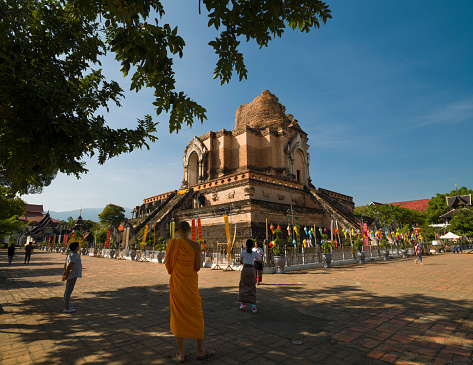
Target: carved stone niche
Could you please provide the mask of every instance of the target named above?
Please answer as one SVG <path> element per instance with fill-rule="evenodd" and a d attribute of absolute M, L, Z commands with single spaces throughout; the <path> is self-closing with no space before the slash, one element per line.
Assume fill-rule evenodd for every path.
<path fill-rule="evenodd" d="M 280 200 L 284 200 L 285 198 L 286 197 L 282 194 L 278 194 L 278 199 Z"/>
<path fill-rule="evenodd" d="M 246 197 L 247 196 L 253 196 L 255 192 L 255 188 L 250 186 L 249 187 L 245 187 L 244 192 Z"/>
<path fill-rule="evenodd" d="M 264 190 L 262 190 L 263 197 L 266 198 L 270 198 L 270 193 Z"/>
<path fill-rule="evenodd" d="M 234 190 L 228 193 L 228 199 L 234 199 L 235 195 L 235 190 Z"/>
<path fill-rule="evenodd" d="M 214 201 L 218 201 L 219 199 L 218 194 L 219 193 L 216 192 L 212 193 L 212 200 Z"/>

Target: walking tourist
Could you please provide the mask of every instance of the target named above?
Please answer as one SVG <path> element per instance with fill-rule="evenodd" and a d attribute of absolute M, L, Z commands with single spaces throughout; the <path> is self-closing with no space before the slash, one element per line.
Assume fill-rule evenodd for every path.
<path fill-rule="evenodd" d="M 262 283 L 263 269 L 263 250 L 262 248 L 256 240 L 253 245 L 255 246 L 252 250 L 257 253 L 258 256 L 260 261 L 255 261 L 256 276 L 257 285 L 261 284 Z"/>
<path fill-rule="evenodd" d="M 8 262 L 10 266 L 12 261 L 14 254 L 15 256 L 15 247 L 14 243 L 10 243 L 10 245 L 8 247 Z"/>
<path fill-rule="evenodd" d="M 69 247 L 70 251 L 66 258 L 66 261 L 64 267 L 64 273 L 62 277 L 62 281 L 66 281 L 66 286 L 64 296 L 64 302 L 63 313 L 72 313 L 76 311 L 76 309 L 70 306 L 70 298 L 77 280 L 77 278 L 82 278 L 82 265 L 80 255 L 78 254 L 80 247 L 79 242 L 75 241 L 70 243 Z"/>
<path fill-rule="evenodd" d="M 29 242 L 25 247 L 25 258 L 24 262 L 25 264 L 30 262 L 31 255 L 33 250 L 33 246 L 32 242 Z"/>
<path fill-rule="evenodd" d="M 169 242 L 166 252 L 165 265 L 170 277 L 169 285 L 170 289 L 170 307 L 171 311 L 170 326 L 172 332 L 175 336 L 179 352 L 175 355 L 175 359 L 182 363 L 186 361 L 186 355 L 183 342 L 184 338 L 197 339 L 197 350 L 196 354 L 198 361 L 211 357 L 215 355 L 215 351 L 203 347 L 204 330 L 204 322 L 200 295 L 198 288 L 198 272 L 201 267 L 201 248 L 200 244 L 189 239 L 191 228 L 187 222 L 181 222 L 177 228 L 181 239 L 173 239 Z"/>
<path fill-rule="evenodd" d="M 422 259 L 422 252 L 421 247 L 419 243 L 416 243 L 415 248 L 415 253 L 417 254 L 417 258 L 415 259 L 415 263 L 416 265 L 418 261 L 422 264 L 423 264 Z"/>
<path fill-rule="evenodd" d="M 240 263 L 243 264 L 243 268 L 241 274 L 239 285 L 239 292 L 238 301 L 241 302 L 240 307 L 241 310 L 246 310 L 246 303 L 252 304 L 252 313 L 255 314 L 257 313 L 256 304 L 256 277 L 255 262 L 262 261 L 257 253 L 257 252 L 252 250 L 254 245 L 253 241 L 250 239 L 246 241 L 246 250 L 243 250 L 240 254 Z"/>

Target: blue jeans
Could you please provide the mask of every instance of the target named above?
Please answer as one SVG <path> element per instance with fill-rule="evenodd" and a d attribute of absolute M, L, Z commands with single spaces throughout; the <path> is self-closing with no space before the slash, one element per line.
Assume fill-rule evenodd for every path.
<path fill-rule="evenodd" d="M 77 276 L 76 278 L 68 279 L 66 282 L 66 286 L 64 296 L 64 309 L 68 310 L 70 307 L 69 303 L 70 301 L 70 297 L 73 291 L 75 284 L 77 280 Z"/>

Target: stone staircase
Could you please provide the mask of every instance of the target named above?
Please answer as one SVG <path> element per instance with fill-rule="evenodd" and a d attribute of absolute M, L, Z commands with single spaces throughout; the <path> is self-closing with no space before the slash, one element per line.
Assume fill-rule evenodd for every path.
<path fill-rule="evenodd" d="M 165 220 L 172 212 L 180 207 L 193 193 L 193 189 L 188 189 L 185 193 L 181 194 L 173 194 L 162 203 L 156 210 L 156 211 L 151 218 L 151 213 L 148 220 L 142 222 L 133 229 L 137 233 L 147 224 L 151 226 L 159 225 L 160 222 Z"/>
<path fill-rule="evenodd" d="M 150 221 L 152 219 L 169 203 L 172 198 L 176 196 L 176 192 L 174 192 L 167 198 L 157 207 L 148 215 L 144 217 L 144 218 L 135 225 L 133 225 L 134 231 L 138 232 L 146 226 Z"/>
<path fill-rule="evenodd" d="M 339 225 L 344 229 L 352 230 L 350 229 L 359 230 L 360 228 L 360 223 L 353 213 L 335 199 L 324 193 L 319 190 L 309 189 L 308 192 L 312 199 L 324 208 L 324 209 L 333 219 L 338 221 Z"/>

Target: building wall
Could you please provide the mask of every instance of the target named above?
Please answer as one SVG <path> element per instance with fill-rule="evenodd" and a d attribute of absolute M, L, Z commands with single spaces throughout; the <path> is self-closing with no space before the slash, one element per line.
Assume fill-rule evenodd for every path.
<path fill-rule="evenodd" d="M 289 159 L 285 152 L 286 147 L 293 135 L 273 131 L 268 128 L 265 130 L 257 132 L 248 130 L 233 132 L 222 130 L 216 133 L 210 132 L 200 138 L 208 151 L 205 174 L 207 180 L 219 178 L 236 172 L 243 171 L 248 169 L 288 178 L 291 171 L 289 164 Z M 302 174 L 301 182 L 307 185 L 308 179 L 307 167 L 303 166 L 308 157 L 304 156 L 302 158 L 297 157 L 296 162 Z M 306 150 L 301 149 L 300 153 L 306 155 Z M 190 158 L 184 158 L 184 161 L 191 161 Z M 184 166 L 184 171 L 188 168 L 191 166 Z M 185 180 L 185 172 L 183 175 Z M 192 152 L 189 152 L 189 157 Z"/>

